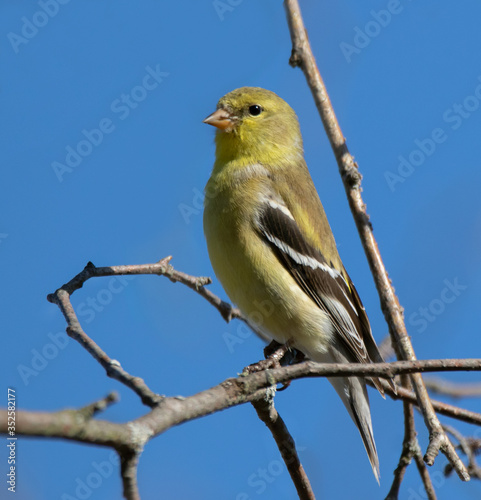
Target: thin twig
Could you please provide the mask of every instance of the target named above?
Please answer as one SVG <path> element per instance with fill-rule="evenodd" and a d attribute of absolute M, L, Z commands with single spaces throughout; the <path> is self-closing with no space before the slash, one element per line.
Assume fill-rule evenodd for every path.
<path fill-rule="evenodd" d="M 432 399 L 431 401 L 436 412 L 439 414 L 461 421 L 475 425 L 481 425 L 481 414 L 474 412 L 452 405 Z M 395 393 L 386 381 L 381 380 L 385 393 L 395 400 L 401 400 L 409 402 L 417 406 L 417 399 L 415 393 L 412 391 L 400 386 L 397 387 L 397 392 Z M 373 387 L 375 386 L 367 379 L 367 383 Z"/>
<path fill-rule="evenodd" d="M 409 402 L 403 401 L 404 419 L 404 436 L 401 454 L 397 467 L 394 472 L 394 479 L 390 490 L 385 500 L 397 500 L 399 496 L 400 487 L 407 468 L 414 457 L 428 496 L 428 500 L 436 500 L 436 495 L 434 491 L 430 476 L 423 461 L 415 427 L 413 407 Z M 402 376 L 402 387 L 410 386 L 408 376 Z"/>
<path fill-rule="evenodd" d="M 395 357 L 395 352 L 392 346 L 392 339 L 391 337 L 388 333 L 378 344 L 379 350 L 382 357 L 385 361 Z"/>
<path fill-rule="evenodd" d="M 419 445 L 418 444 L 418 449 L 414 456 L 415 461 L 416 465 L 424 486 L 428 500 L 436 500 L 437 496 L 430 476 L 422 455 Z"/>
<path fill-rule="evenodd" d="M 381 257 L 361 194 L 361 175 L 355 162 L 348 149 L 311 49 L 297 0 L 285 0 L 285 6 L 292 43 L 292 51 L 290 63 L 293 67 L 299 66 L 304 73 L 320 115 L 336 159 L 354 219 L 371 269 L 381 302 L 381 306 L 392 337 L 395 350 L 399 359 L 412 361 L 416 359 L 414 351 L 405 327 L 402 308 L 395 293 Z M 444 453 L 462 480 L 469 481 L 469 474 L 443 430 L 434 410 L 420 374 L 412 374 L 411 379 L 425 423 L 429 431 L 430 439 L 424 459 L 428 465 L 432 465 L 440 449 Z"/>
<path fill-rule="evenodd" d="M 405 474 L 405 472 L 411 461 L 413 454 L 413 446 L 417 444 L 416 433 L 414 423 L 414 418 L 412 406 L 410 403 L 403 401 L 404 419 L 404 436 L 401 454 L 398 465 L 394 471 L 394 478 L 389 492 L 385 499 L 386 500 L 398 500 L 399 496 L 400 487 Z"/>
<path fill-rule="evenodd" d="M 119 401 L 119 396 L 117 392 L 111 392 L 105 397 L 88 405 L 87 405 L 77 411 L 85 418 L 91 418 L 100 412 L 104 411 L 110 405 Z"/>
<path fill-rule="evenodd" d="M 90 338 L 82 328 L 70 300 L 70 296 L 77 290 L 81 288 L 86 281 L 95 277 L 100 277 L 126 275 L 153 275 L 165 276 L 173 282 L 179 282 L 185 285 L 200 295 L 216 308 L 227 322 L 233 318 L 237 318 L 247 322 L 238 309 L 233 307 L 208 290 L 205 285 L 211 283 L 211 279 L 204 277 L 195 277 L 176 270 L 169 263 L 172 257 L 168 256 L 153 264 L 102 267 L 97 267 L 90 261 L 81 272 L 54 292 L 47 296 L 47 300 L 58 305 L 67 322 L 67 334 L 82 345 L 104 368 L 108 376 L 117 380 L 133 390 L 138 394 L 145 405 L 152 407 L 162 401 L 162 396 L 153 392 L 140 377 L 133 376 L 123 369 L 117 360 L 113 360 Z"/>
<path fill-rule="evenodd" d="M 451 397 L 456 399 L 472 397 L 481 397 L 481 383 L 455 383 L 443 378 L 435 377 L 424 378 L 426 386 L 430 392 Z"/>
<path fill-rule="evenodd" d="M 452 435 L 459 443 L 458 448 L 460 448 L 466 456 L 468 460 L 468 470 L 470 474 L 478 479 L 481 479 L 481 469 L 478 465 L 475 457 L 476 453 L 475 450 L 479 450 L 479 444 L 477 442 L 474 450 L 473 445 L 473 440 L 462 435 L 458 430 L 451 426 L 443 425 L 444 430 L 448 433 Z M 449 467 L 445 473 L 449 474 Z"/>
<path fill-rule="evenodd" d="M 162 400 L 162 396 L 154 393 L 145 383 L 141 378 L 132 376 L 122 368 L 119 362 L 110 358 L 83 330 L 70 301 L 70 295 L 63 287 L 49 297 L 50 301 L 57 304 L 62 312 L 67 322 L 67 327 L 66 331 L 69 336 L 75 340 L 91 354 L 104 368 L 108 376 L 117 380 L 130 388 L 139 395 L 143 403 L 151 408 Z"/>
<path fill-rule="evenodd" d="M 275 391 L 275 387 L 266 390 L 263 398 L 251 401 L 260 419 L 264 422 L 271 432 L 275 440 L 298 494 L 300 500 L 316 500 L 311 485 L 298 456 L 294 440 L 288 430 L 283 420 L 274 407 L 273 396 Z"/>
<path fill-rule="evenodd" d="M 81 288 L 86 281 L 91 278 L 124 275 L 152 275 L 165 276 L 173 282 L 179 282 L 189 287 L 204 298 L 219 311 L 223 318 L 228 322 L 233 318 L 237 318 L 246 321 L 238 309 L 233 307 L 228 303 L 223 301 L 204 286 L 211 283 L 211 278 L 207 277 L 195 277 L 179 271 L 175 270 L 170 263 L 172 257 L 168 256 L 155 263 L 149 264 L 116 266 L 100 267 L 96 267 L 93 263 L 89 262 L 81 272 L 55 292 L 47 296 L 47 300 L 53 303 L 57 303 L 56 296 L 60 290 L 66 291 L 68 295 Z"/>

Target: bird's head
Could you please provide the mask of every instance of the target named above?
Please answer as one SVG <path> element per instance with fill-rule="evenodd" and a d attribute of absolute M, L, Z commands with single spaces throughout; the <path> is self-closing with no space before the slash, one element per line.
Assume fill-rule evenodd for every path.
<path fill-rule="evenodd" d="M 291 160 L 295 156 L 303 154 L 303 146 L 297 116 L 291 107 L 282 99 L 273 92 L 258 87 L 242 87 L 227 94 L 219 100 L 216 111 L 207 117 L 203 122 L 217 127 L 216 142 L 216 151 L 217 161 L 224 163 L 234 159 L 246 164 L 251 162 L 271 164 Z"/>

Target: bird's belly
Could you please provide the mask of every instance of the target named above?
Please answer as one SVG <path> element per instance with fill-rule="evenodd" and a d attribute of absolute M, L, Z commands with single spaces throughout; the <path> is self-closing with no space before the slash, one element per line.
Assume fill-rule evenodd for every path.
<path fill-rule="evenodd" d="M 290 342 L 291 346 L 300 350 L 313 359 L 326 352 L 333 334 L 332 324 L 328 316 L 303 292 L 289 273 L 281 264 L 269 246 L 257 237 L 248 239 L 243 237 L 245 233 L 233 224 L 226 226 L 224 221 L 218 221 L 224 224 L 222 232 L 210 227 L 205 227 L 209 255 L 216 275 L 229 297 L 239 308 L 257 333 L 267 340 L 273 339 L 280 343 Z"/>

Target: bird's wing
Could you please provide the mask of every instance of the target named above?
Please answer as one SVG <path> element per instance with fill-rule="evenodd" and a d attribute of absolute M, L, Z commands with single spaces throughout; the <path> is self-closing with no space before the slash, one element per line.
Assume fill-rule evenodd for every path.
<path fill-rule="evenodd" d="M 308 242 L 286 204 L 279 197 L 272 195 L 265 200 L 256 218 L 257 231 L 275 253 L 280 261 L 293 277 L 301 288 L 322 310 L 328 314 L 338 335 L 337 339 L 342 343 L 354 361 L 362 363 L 376 362 L 382 360 L 372 335 L 367 315 L 359 297 L 348 275 L 334 268 L 331 262 L 327 261 L 322 252 Z M 372 378 L 373 382 L 380 393 L 384 393 L 382 386 L 377 378 Z"/>

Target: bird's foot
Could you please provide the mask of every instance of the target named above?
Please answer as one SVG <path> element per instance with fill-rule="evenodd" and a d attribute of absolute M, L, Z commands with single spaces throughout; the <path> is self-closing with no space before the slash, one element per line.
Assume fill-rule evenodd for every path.
<path fill-rule="evenodd" d="M 265 359 L 245 367 L 243 371 L 244 374 L 249 374 L 273 368 L 278 368 L 301 361 L 305 357 L 302 353 L 294 349 L 290 348 L 288 340 L 285 344 L 281 344 L 273 340 L 264 350 Z M 290 384 L 290 382 L 282 385 L 279 391 L 286 389 Z"/>

